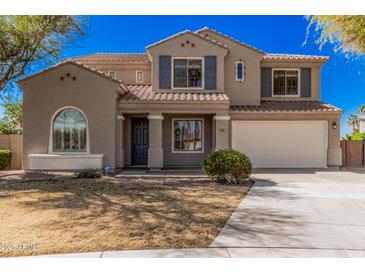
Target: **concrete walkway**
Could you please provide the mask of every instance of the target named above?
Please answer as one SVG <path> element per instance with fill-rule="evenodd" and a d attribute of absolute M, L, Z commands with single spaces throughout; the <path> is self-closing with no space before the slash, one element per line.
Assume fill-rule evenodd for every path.
<path fill-rule="evenodd" d="M 253 174 L 256 183 L 209 248 L 203 249 L 182 249 L 127 251 L 109 251 L 92 253 L 55 255 L 59 257 L 191 257 L 365 257 L 365 175 L 364 171 L 298 170 L 263 170 Z"/>

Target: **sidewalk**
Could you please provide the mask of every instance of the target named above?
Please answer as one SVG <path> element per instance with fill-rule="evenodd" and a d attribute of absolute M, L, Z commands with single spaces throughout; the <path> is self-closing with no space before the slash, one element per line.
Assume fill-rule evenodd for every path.
<path fill-rule="evenodd" d="M 191 249 L 167 249 L 120 251 L 110 251 L 98 252 L 82 253 L 60 254 L 55 255 L 35 256 L 38 258 L 296 258 L 341 258 L 354 257 L 365 258 L 365 250 L 324 249 L 278 248 L 231 248 L 213 248 Z M 26 257 L 29 258 L 36 258 L 34 257 Z"/>

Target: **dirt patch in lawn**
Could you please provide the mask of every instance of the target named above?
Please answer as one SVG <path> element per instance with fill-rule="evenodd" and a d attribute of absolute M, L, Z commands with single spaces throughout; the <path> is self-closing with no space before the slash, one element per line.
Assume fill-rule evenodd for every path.
<path fill-rule="evenodd" d="M 217 235 L 249 189 L 249 186 L 226 186 L 195 182 L 196 183 L 162 184 L 157 182 L 119 181 L 112 179 L 74 180 L 66 179 L 19 183 L 8 183 L 0 186 L 0 256 L 10 256 L 31 255 L 130 249 L 207 247 Z"/>

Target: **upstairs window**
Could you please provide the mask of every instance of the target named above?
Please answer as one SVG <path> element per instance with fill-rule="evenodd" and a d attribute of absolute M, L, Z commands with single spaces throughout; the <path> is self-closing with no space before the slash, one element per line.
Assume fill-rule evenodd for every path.
<path fill-rule="evenodd" d="M 139 83 L 143 82 L 143 72 L 142 70 L 138 70 L 137 72 L 136 70 L 136 82 Z"/>
<path fill-rule="evenodd" d="M 113 78 L 115 78 L 115 71 L 109 71 L 109 76 Z"/>
<path fill-rule="evenodd" d="M 173 88 L 197 88 L 195 89 L 203 88 L 203 62 L 202 58 L 173 58 Z"/>
<path fill-rule="evenodd" d="M 237 61 L 236 64 L 236 72 L 235 70 L 236 77 L 236 81 L 241 82 L 244 80 L 244 62 L 242 61 Z"/>
<path fill-rule="evenodd" d="M 276 96 L 298 96 L 299 92 L 299 70 L 297 69 L 285 69 L 281 70 L 273 70 L 273 95 Z"/>

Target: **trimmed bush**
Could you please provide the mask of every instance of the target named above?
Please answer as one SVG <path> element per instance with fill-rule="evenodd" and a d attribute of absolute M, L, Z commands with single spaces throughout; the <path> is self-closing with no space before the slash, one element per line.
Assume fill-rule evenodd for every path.
<path fill-rule="evenodd" d="M 244 154 L 240 152 L 234 150 L 228 149 L 222 149 L 210 155 L 204 160 L 203 164 L 203 168 L 204 172 L 214 180 L 219 183 L 224 184 L 240 184 L 248 179 L 252 172 L 252 165 L 250 159 Z"/>
<path fill-rule="evenodd" d="M 12 156 L 12 152 L 9 150 L 0 150 L 0 170 L 3 169 L 8 166 L 11 162 Z"/>
<path fill-rule="evenodd" d="M 103 171 L 99 169 L 87 169 L 89 170 L 84 170 L 76 172 L 75 171 L 75 176 L 78 178 L 90 178 L 88 179 L 97 178 L 101 178 L 103 174 Z"/>

